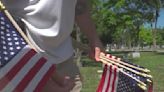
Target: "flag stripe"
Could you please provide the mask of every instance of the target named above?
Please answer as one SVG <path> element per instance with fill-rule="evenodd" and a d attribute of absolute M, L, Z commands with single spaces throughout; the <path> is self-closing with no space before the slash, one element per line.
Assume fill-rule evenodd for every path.
<path fill-rule="evenodd" d="M 101 92 L 103 88 L 103 85 L 105 81 L 105 79 L 107 72 L 107 65 L 105 65 L 102 76 L 101 80 L 98 87 L 97 92 Z"/>
<path fill-rule="evenodd" d="M 107 87 L 109 75 L 109 67 L 107 67 L 107 73 L 105 77 L 105 83 L 104 81 L 102 92 L 105 92 Z"/>
<path fill-rule="evenodd" d="M 107 92 L 112 92 L 112 87 L 114 76 L 114 66 L 111 65 L 110 67 L 112 68 L 110 68 L 111 74 L 111 78 L 109 82 L 111 84 L 108 86 L 109 88 Z"/>
<path fill-rule="evenodd" d="M 113 76 L 112 75 L 112 66 L 108 67 L 110 68 L 109 71 L 109 75 L 107 83 L 107 87 L 105 92 L 109 92 L 107 91 L 111 92 L 109 91 L 110 89 L 110 85 L 112 80 L 111 80 Z"/>
<path fill-rule="evenodd" d="M 19 71 L 29 60 L 35 53 L 34 50 L 30 50 L 27 54 L 24 54 L 26 55 L 22 57 L 24 58 L 21 58 L 20 62 L 19 62 L 7 73 L 4 77 L 0 79 L 0 85 L 1 83 L 0 88 L 1 91 L 13 78 Z"/>
<path fill-rule="evenodd" d="M 109 69 L 108 68 L 110 67 L 107 67 L 107 69 L 105 79 L 103 85 L 103 87 L 101 91 L 104 92 L 105 92 L 106 87 L 107 83 L 106 79 L 107 80 L 109 76 Z"/>
<path fill-rule="evenodd" d="M 35 76 L 32 81 L 29 83 L 29 85 L 26 87 L 26 89 L 24 90 L 24 92 L 35 92 L 34 90 L 38 89 L 37 90 L 41 90 L 42 87 L 44 86 L 41 87 L 41 86 L 38 87 L 39 84 L 41 80 L 42 81 L 42 78 L 45 76 L 47 77 L 50 77 L 50 75 L 46 75 L 47 72 L 49 71 L 51 71 L 50 73 L 54 72 L 54 70 L 49 70 L 52 65 L 50 62 L 47 61 L 41 69 L 40 70 Z M 43 82 L 44 82 L 44 81 Z M 44 84 L 45 84 L 45 83 Z"/>
<path fill-rule="evenodd" d="M 20 68 L 22 69 L 17 73 L 18 74 L 14 76 L 14 77 L 3 90 L 3 92 L 11 92 L 15 89 L 17 85 L 19 85 L 20 82 L 25 76 L 28 72 L 37 62 L 41 57 L 39 54 L 35 54 L 24 66 L 25 67 Z"/>
<path fill-rule="evenodd" d="M 148 88 L 148 92 L 153 92 L 153 83 L 151 83 Z"/>
<path fill-rule="evenodd" d="M 117 89 L 118 77 L 119 71 L 116 66 L 112 65 L 106 66 L 108 65 L 105 65 L 102 77 L 100 81 L 100 83 L 98 87 L 97 92 L 117 92 L 116 89 L 117 91 L 116 87 Z"/>
<path fill-rule="evenodd" d="M 21 81 L 21 83 L 20 81 L 18 86 L 17 84 L 17 86 L 13 92 L 23 92 L 23 91 L 25 88 L 35 75 L 45 63 L 47 61 L 43 58 L 41 58 L 31 69 L 30 71 L 29 69 L 29 71 L 26 75 Z"/>
<path fill-rule="evenodd" d="M 49 80 L 49 75 L 50 77 L 53 73 L 55 69 L 56 68 L 52 65 L 49 70 L 44 76 L 38 84 L 39 85 L 35 88 L 34 92 L 40 92 L 42 88 L 42 87 L 47 83 L 45 82 Z"/>
<path fill-rule="evenodd" d="M 114 88 L 115 88 L 116 79 L 117 75 L 117 70 L 118 69 L 114 68 L 114 77 L 112 85 L 112 91 L 110 92 L 115 92 Z"/>

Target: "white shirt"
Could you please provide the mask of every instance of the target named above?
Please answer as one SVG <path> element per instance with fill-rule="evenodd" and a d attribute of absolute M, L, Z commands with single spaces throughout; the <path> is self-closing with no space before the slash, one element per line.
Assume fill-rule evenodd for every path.
<path fill-rule="evenodd" d="M 73 49 L 70 36 L 71 33 L 73 28 L 75 11 L 76 0 L 4 0 L 5 4 L 12 13 L 13 14 L 22 18 L 27 27 L 28 33 L 28 35 L 32 43 L 48 58 L 53 60 L 53 63 L 60 63 L 64 61 L 70 57 L 73 53 Z"/>

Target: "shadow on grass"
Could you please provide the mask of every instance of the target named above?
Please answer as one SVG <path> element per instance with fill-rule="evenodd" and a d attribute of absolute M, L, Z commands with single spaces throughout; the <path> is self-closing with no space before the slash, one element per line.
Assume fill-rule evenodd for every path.
<path fill-rule="evenodd" d="M 82 67 L 101 67 L 102 65 L 102 63 L 100 62 L 95 61 L 90 59 L 86 57 L 83 57 L 81 61 Z"/>

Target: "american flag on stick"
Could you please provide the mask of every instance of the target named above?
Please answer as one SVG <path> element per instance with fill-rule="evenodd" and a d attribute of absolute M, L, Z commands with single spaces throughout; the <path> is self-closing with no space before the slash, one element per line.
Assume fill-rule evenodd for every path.
<path fill-rule="evenodd" d="M 145 92 L 145 91 L 138 87 L 137 82 L 130 77 L 119 71 L 119 69 L 115 66 L 112 65 L 108 66 L 110 65 L 105 65 L 101 80 L 100 81 L 97 91 L 98 92 Z"/>
<path fill-rule="evenodd" d="M 52 64 L 40 54 L 35 51 L 35 50 L 31 48 L 27 42 L 18 31 L 19 27 L 18 26 L 10 15 L 9 13 L 2 4 L 1 2 L 0 7 L 1 7 L 0 12 L 0 92 L 40 92 L 43 87 L 54 71 L 55 69 L 54 65 Z"/>
<path fill-rule="evenodd" d="M 126 69 L 126 67 L 124 67 L 124 68 L 114 64 L 114 63 L 108 61 L 112 60 L 108 58 L 110 58 L 108 55 L 103 57 L 102 58 L 100 54 L 100 61 L 101 61 L 105 64 L 102 76 L 99 84 L 97 90 L 97 92 L 151 92 L 153 91 L 152 87 L 153 88 L 151 80 L 151 78 L 142 76 L 135 73 Z M 127 61 L 126 63 L 128 63 Z"/>

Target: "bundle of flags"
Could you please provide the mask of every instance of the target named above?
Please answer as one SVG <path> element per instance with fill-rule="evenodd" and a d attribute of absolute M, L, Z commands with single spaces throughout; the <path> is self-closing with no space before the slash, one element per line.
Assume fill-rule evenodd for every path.
<path fill-rule="evenodd" d="M 55 70 L 55 66 L 52 64 L 40 54 L 35 51 L 25 40 L 20 33 L 20 29 L 18 33 L 18 26 L 10 15 L 10 14 L 5 8 L 1 2 L 0 3 L 0 92 L 41 92 L 41 91 L 43 87 L 54 71 Z"/>
<path fill-rule="evenodd" d="M 152 76 L 148 73 L 151 71 L 147 69 L 138 65 L 136 65 L 126 61 L 126 62 L 115 56 L 113 56 L 109 54 L 105 55 L 106 54 L 101 53 L 100 57 L 100 61 L 101 61 L 105 64 L 104 67 L 103 73 L 98 87 L 97 92 L 153 92 L 153 85 Z"/>

